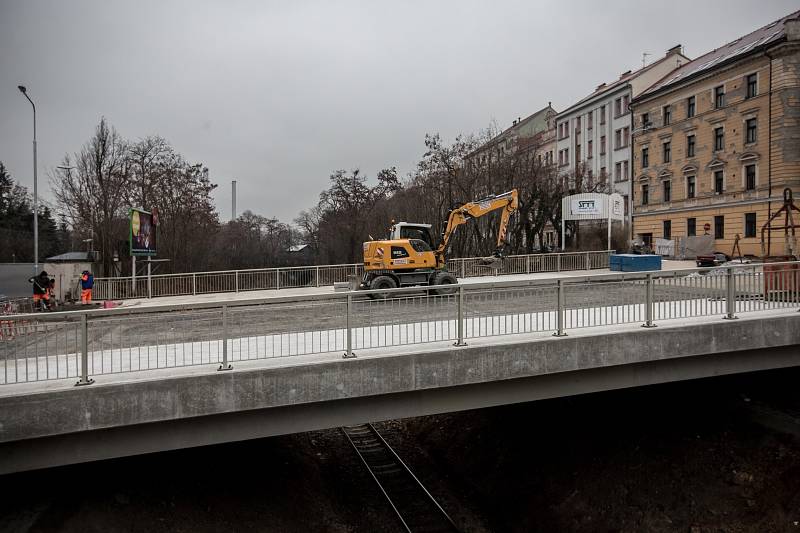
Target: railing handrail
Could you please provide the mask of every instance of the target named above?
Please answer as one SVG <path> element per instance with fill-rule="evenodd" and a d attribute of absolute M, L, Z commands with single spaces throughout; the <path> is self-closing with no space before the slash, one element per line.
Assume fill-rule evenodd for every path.
<path fill-rule="evenodd" d="M 244 269 L 218 270 L 206 271 L 197 271 L 162 274 L 151 274 L 150 279 L 185 276 L 231 274 L 237 273 L 279 271 L 284 270 L 300 270 L 330 268 L 342 268 L 363 267 L 363 263 L 349 263 L 345 264 L 306 265 L 300 266 L 267 267 Z M 598 250 L 524 254 L 508 255 L 505 259 L 511 259 L 525 257 L 542 257 L 571 255 L 602 254 L 613 253 L 615 250 Z M 98 282 L 102 281 L 106 282 L 113 281 L 131 281 L 132 276 L 119 276 L 117 277 L 96 277 L 94 281 Z M 467 257 L 465 258 L 451 258 L 447 261 L 460 261 L 479 260 L 483 258 L 479 257 Z M 146 274 L 137 276 L 137 279 L 146 279 Z"/>
<path fill-rule="evenodd" d="M 193 302 L 150 305 L 142 307 L 121 307 L 109 309 L 95 309 L 10 315 L 6 315 L 3 319 L 14 320 L 31 320 L 46 321 L 70 318 L 78 318 L 84 315 L 96 317 L 118 316 L 196 310 L 251 306 L 265 304 L 281 304 L 299 302 L 304 302 L 345 300 L 353 294 L 368 296 L 372 294 L 400 294 L 436 291 L 443 286 L 416 286 L 390 289 L 380 289 L 298 295 L 276 296 L 219 300 L 208 302 Z M 679 274 L 686 275 L 698 272 L 706 272 L 723 269 L 752 269 L 769 265 L 796 265 L 800 268 L 800 260 L 793 261 L 741 264 L 641 272 L 605 273 L 524 280 L 512 280 L 470 283 L 460 283 L 447 285 L 447 289 L 455 291 L 462 287 L 467 290 L 537 287 L 550 285 L 556 286 L 560 281 L 565 284 L 574 284 L 591 282 L 645 280 L 650 276 L 654 279 L 673 277 Z"/>

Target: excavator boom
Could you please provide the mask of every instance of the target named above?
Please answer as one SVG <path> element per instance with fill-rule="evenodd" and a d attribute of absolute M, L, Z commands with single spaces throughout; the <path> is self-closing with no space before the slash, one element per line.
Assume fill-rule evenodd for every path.
<path fill-rule="evenodd" d="M 445 251 L 456 228 L 472 219 L 478 218 L 502 208 L 501 218 L 498 230 L 497 247 L 496 253 L 500 252 L 505 241 L 508 226 L 511 216 L 518 208 L 518 191 L 514 189 L 508 192 L 467 203 L 451 211 L 449 215 L 447 225 L 443 233 L 442 242 L 435 251 L 438 260 L 443 264 Z"/>

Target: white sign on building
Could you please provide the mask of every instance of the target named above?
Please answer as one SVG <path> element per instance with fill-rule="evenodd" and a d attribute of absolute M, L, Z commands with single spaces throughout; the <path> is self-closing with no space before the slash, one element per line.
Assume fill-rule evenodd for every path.
<path fill-rule="evenodd" d="M 612 220 L 624 221 L 624 200 L 621 194 L 615 193 L 610 194 L 594 193 L 582 193 L 562 198 L 562 232 L 561 245 L 564 246 L 565 236 L 565 226 L 564 221 L 575 220 L 608 220 L 608 248 L 611 248 L 611 226 Z"/>

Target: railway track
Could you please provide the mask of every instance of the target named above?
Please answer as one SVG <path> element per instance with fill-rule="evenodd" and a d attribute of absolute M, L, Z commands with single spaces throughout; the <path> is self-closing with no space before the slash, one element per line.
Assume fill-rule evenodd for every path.
<path fill-rule="evenodd" d="M 458 529 L 443 509 L 371 424 L 360 424 L 341 428 L 395 512 L 406 531 L 410 533 L 437 533 L 441 532 L 458 533 Z"/>

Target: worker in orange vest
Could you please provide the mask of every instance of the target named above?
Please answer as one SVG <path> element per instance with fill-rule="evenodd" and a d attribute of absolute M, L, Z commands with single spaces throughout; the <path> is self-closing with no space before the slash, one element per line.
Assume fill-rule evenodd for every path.
<path fill-rule="evenodd" d="M 86 305 L 91 303 L 92 299 L 92 291 L 94 279 L 92 274 L 89 270 L 84 270 L 81 275 L 80 281 L 81 287 L 81 300 L 82 304 Z"/>

